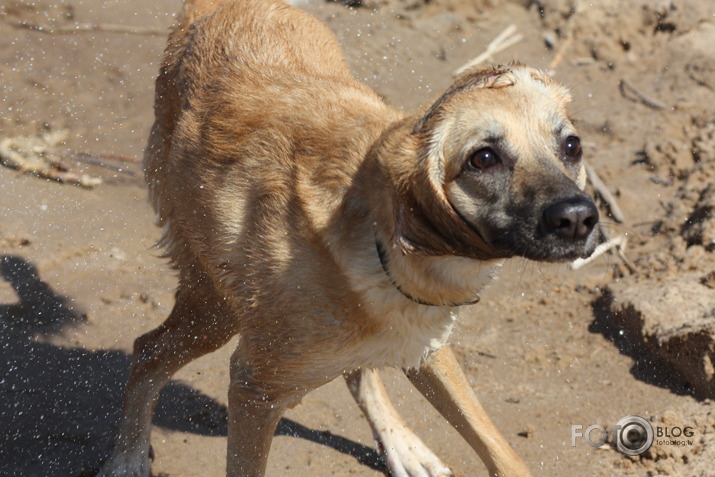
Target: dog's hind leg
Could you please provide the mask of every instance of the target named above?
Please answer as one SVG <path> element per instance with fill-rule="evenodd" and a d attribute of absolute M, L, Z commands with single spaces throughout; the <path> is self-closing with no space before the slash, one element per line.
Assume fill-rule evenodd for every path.
<path fill-rule="evenodd" d="M 462 436 L 478 454 L 488 469 L 490 476 L 507 477 L 531 477 L 530 472 L 489 418 L 477 399 L 450 348 L 446 346 L 432 354 L 426 362 L 417 370 L 406 370 L 407 376 L 417 388 Z"/>
<path fill-rule="evenodd" d="M 113 453 L 98 475 L 102 477 L 147 477 L 151 474 L 149 452 L 152 415 L 161 389 L 175 372 L 191 361 L 222 346 L 236 333 L 236 324 L 209 283 L 208 279 L 192 281 L 191 286 L 181 286 L 176 295 L 176 303 L 170 315 L 162 325 L 138 338 L 134 344 L 133 361 L 124 397 L 123 413 L 119 426 L 119 435 Z"/>
<path fill-rule="evenodd" d="M 374 369 L 360 369 L 345 375 L 345 379 L 352 394 L 371 426 L 376 440 L 381 448 L 392 476 L 397 477 L 445 477 L 454 475 L 451 471 L 406 425 L 390 401 L 378 371 Z"/>

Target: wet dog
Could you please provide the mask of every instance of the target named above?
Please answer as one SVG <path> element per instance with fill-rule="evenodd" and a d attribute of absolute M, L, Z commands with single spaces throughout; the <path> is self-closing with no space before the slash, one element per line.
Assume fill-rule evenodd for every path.
<path fill-rule="evenodd" d="M 520 65 L 475 69 L 462 74 L 434 104 L 414 115 L 405 115 L 385 105 L 375 93 L 352 77 L 334 35 L 313 17 L 278 0 L 188 1 L 180 25 L 173 30 L 156 86 L 155 120 L 145 157 L 146 178 L 164 235 L 163 244 L 180 277 L 175 306 L 165 324 L 137 339 L 116 449 L 100 473 L 104 476 L 149 476 L 150 419 L 160 389 L 180 367 L 241 335 L 230 363 L 227 475 L 263 476 L 273 433 L 283 412 L 312 390 L 342 374 L 375 431 L 393 476 L 451 475 L 450 471 L 405 425 L 388 400 L 377 370 L 386 366 L 401 366 L 414 384 L 479 454 L 492 476 L 526 476 L 529 471 L 485 414 L 446 343 L 462 305 L 476 303 L 496 264 L 514 255 L 542 261 L 567 261 L 590 255 L 595 246 L 598 211 L 582 190 L 585 180 L 578 135 L 566 112 L 570 94 L 543 72 Z"/>

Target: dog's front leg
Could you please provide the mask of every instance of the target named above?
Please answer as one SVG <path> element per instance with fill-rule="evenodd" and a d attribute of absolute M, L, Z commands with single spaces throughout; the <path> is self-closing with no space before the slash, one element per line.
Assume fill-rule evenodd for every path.
<path fill-rule="evenodd" d="M 477 399 L 450 348 L 446 346 L 432 354 L 419 369 L 405 371 L 407 376 L 417 388 L 432 404 L 455 428 L 478 454 L 487 467 L 490 476 L 509 477 L 517 477 L 531 476 L 530 472 L 489 418 Z"/>
<path fill-rule="evenodd" d="M 353 396 L 371 425 L 375 437 L 382 449 L 391 475 L 395 477 L 448 477 L 454 475 L 451 471 L 407 426 L 391 403 L 377 369 L 360 369 L 345 375 L 346 382 Z"/>

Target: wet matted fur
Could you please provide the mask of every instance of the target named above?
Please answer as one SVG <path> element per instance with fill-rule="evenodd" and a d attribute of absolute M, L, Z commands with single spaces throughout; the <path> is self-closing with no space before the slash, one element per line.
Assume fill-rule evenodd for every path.
<path fill-rule="evenodd" d="M 160 389 L 179 368 L 240 334 L 239 344 L 231 360 L 227 475 L 263 476 L 271 440 L 281 414 L 309 391 L 343 374 L 380 441 L 393 476 L 451 475 L 450 471 L 404 424 L 388 400 L 377 370 L 388 365 L 405 368 L 408 377 L 479 454 L 492 476 L 530 475 L 526 468 L 483 411 L 446 343 L 462 305 L 476 303 L 495 266 L 511 256 L 562 262 L 591 254 L 599 213 L 582 191 L 585 179 L 578 136 L 566 112 L 569 93 L 543 72 L 520 65 L 468 70 L 432 105 L 410 116 L 388 107 L 372 90 L 352 77 L 336 40 L 325 26 L 304 12 L 276 0 L 188 1 L 181 23 L 173 30 L 156 86 L 156 117 L 145 156 L 146 178 L 164 235 L 163 246 L 180 276 L 175 308 L 162 326 L 137 339 L 116 449 L 100 476 L 148 476 L 151 415 Z"/>

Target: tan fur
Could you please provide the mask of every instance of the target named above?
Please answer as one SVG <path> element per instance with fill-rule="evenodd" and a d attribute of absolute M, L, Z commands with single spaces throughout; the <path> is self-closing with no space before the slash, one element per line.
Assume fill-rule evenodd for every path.
<path fill-rule="evenodd" d="M 283 411 L 311 390 L 343 374 L 382 442 L 394 475 L 416 475 L 420 468 L 433 468 L 431 475 L 450 475 L 449 471 L 406 427 L 394 438 L 381 433 L 387 422 L 404 427 L 388 401 L 374 368 L 399 366 L 477 451 L 492 475 L 530 475 L 481 408 L 446 344 L 461 304 L 474 302 L 500 260 L 513 255 L 540 256 L 541 207 L 579 193 L 583 166 L 563 160 L 560 143 L 575 132 L 565 113 L 569 93 L 541 72 L 519 65 L 466 72 L 430 108 L 408 117 L 385 105 L 372 90 L 352 77 L 334 36 L 316 19 L 277 0 L 190 1 L 170 40 L 156 86 L 156 117 L 145 156 L 146 177 L 164 234 L 163 244 L 180 277 L 175 308 L 163 326 L 138 339 L 116 449 L 100 475 L 149 476 L 150 418 L 159 390 L 181 366 L 241 335 L 231 362 L 227 475 L 263 476 L 273 431 Z M 557 260 L 590 253 L 593 239 L 554 239 L 542 259 Z M 468 169 L 472 150 L 492 143 L 509 158 L 489 173 Z M 500 243 L 512 220 L 535 222 L 526 239 L 518 234 L 514 245 Z"/>

